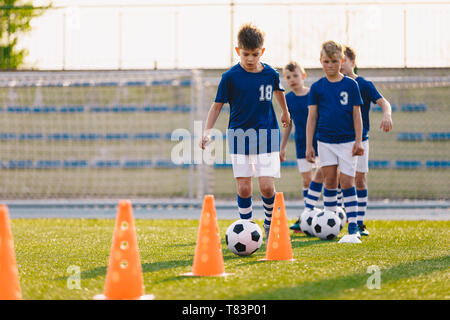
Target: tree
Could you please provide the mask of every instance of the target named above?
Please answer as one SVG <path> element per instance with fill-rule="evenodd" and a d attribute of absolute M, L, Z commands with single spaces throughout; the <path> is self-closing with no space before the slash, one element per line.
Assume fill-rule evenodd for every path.
<path fill-rule="evenodd" d="M 23 64 L 25 58 L 29 51 L 25 49 L 18 49 L 17 45 L 20 37 L 24 34 L 31 31 L 32 28 L 31 23 L 32 19 L 42 15 L 51 5 L 51 2 L 48 6 L 42 7 L 33 6 L 32 1 L 14 0 L 0 0 L 0 69 L 16 69 Z"/>

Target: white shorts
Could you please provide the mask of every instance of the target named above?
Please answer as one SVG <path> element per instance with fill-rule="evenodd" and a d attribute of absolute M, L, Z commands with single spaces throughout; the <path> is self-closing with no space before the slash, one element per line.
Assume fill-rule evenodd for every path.
<path fill-rule="evenodd" d="M 299 159 L 297 159 L 298 168 L 299 172 L 303 173 L 312 171 L 313 168 L 319 168 L 320 166 L 319 158 L 316 155 L 315 159 L 315 163 L 308 162 L 305 158 Z"/>
<path fill-rule="evenodd" d="M 280 178 L 280 159 L 279 152 L 271 152 L 273 153 L 255 154 L 250 155 L 234 154 L 230 154 L 231 158 L 234 176 L 235 178 L 240 177 L 260 177 L 265 176 L 277 178 Z"/>
<path fill-rule="evenodd" d="M 340 143 L 334 144 L 326 143 L 318 141 L 318 152 L 320 155 L 320 165 L 321 167 L 333 165 L 338 165 L 340 171 L 345 174 L 354 177 L 356 172 L 357 156 L 352 156 L 352 152 L 353 146 L 355 142 L 353 141 L 345 143 Z"/>
<path fill-rule="evenodd" d="M 362 142 L 364 149 L 364 155 L 362 156 L 357 156 L 357 165 L 356 172 L 367 173 L 368 173 L 369 169 L 369 140 L 366 140 Z"/>

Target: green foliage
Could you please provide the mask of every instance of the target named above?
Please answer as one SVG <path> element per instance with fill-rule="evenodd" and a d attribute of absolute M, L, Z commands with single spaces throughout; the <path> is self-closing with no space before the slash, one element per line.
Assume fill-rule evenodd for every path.
<path fill-rule="evenodd" d="M 33 6 L 32 1 L 14 0 L 0 0 L 0 69 L 16 69 L 22 65 L 27 54 L 28 54 L 28 50 L 18 48 L 18 39 L 24 34 L 32 30 L 31 21 L 35 18 L 42 15 L 51 5 L 51 4 L 45 7 L 37 7 Z"/>

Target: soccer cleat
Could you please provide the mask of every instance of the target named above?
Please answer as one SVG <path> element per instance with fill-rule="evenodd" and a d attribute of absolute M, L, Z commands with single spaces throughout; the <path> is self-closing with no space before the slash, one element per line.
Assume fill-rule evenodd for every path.
<path fill-rule="evenodd" d="M 358 225 L 359 229 L 359 232 L 361 236 L 369 236 L 369 231 L 367 230 L 365 225 L 363 223 L 362 225 Z"/>
<path fill-rule="evenodd" d="M 361 235 L 359 231 L 360 230 L 357 224 L 349 224 L 348 227 L 348 231 L 349 235 L 355 235 L 359 240 L 361 237 Z"/>
<path fill-rule="evenodd" d="M 300 218 L 298 218 L 298 220 L 288 228 L 291 228 L 289 229 L 295 232 L 293 233 L 302 233 L 302 231 L 300 227 Z"/>

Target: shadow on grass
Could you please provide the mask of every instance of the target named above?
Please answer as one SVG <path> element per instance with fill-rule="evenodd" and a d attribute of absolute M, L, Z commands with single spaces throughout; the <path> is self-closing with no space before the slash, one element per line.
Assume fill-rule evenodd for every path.
<path fill-rule="evenodd" d="M 329 299 L 337 296 L 345 290 L 361 288 L 366 286 L 367 281 L 371 274 L 365 273 L 358 273 L 347 276 L 338 278 L 306 282 L 294 287 L 276 289 L 256 292 L 243 296 L 238 296 L 231 298 L 244 300 L 251 299 L 275 299 L 279 300 L 284 299 L 288 300 L 291 299 Z M 450 264 L 450 256 L 444 256 L 431 259 L 410 262 L 401 264 L 385 269 L 381 269 L 381 290 L 383 289 L 383 285 L 400 280 L 419 276 L 429 274 L 434 272 L 448 269 Z"/>

